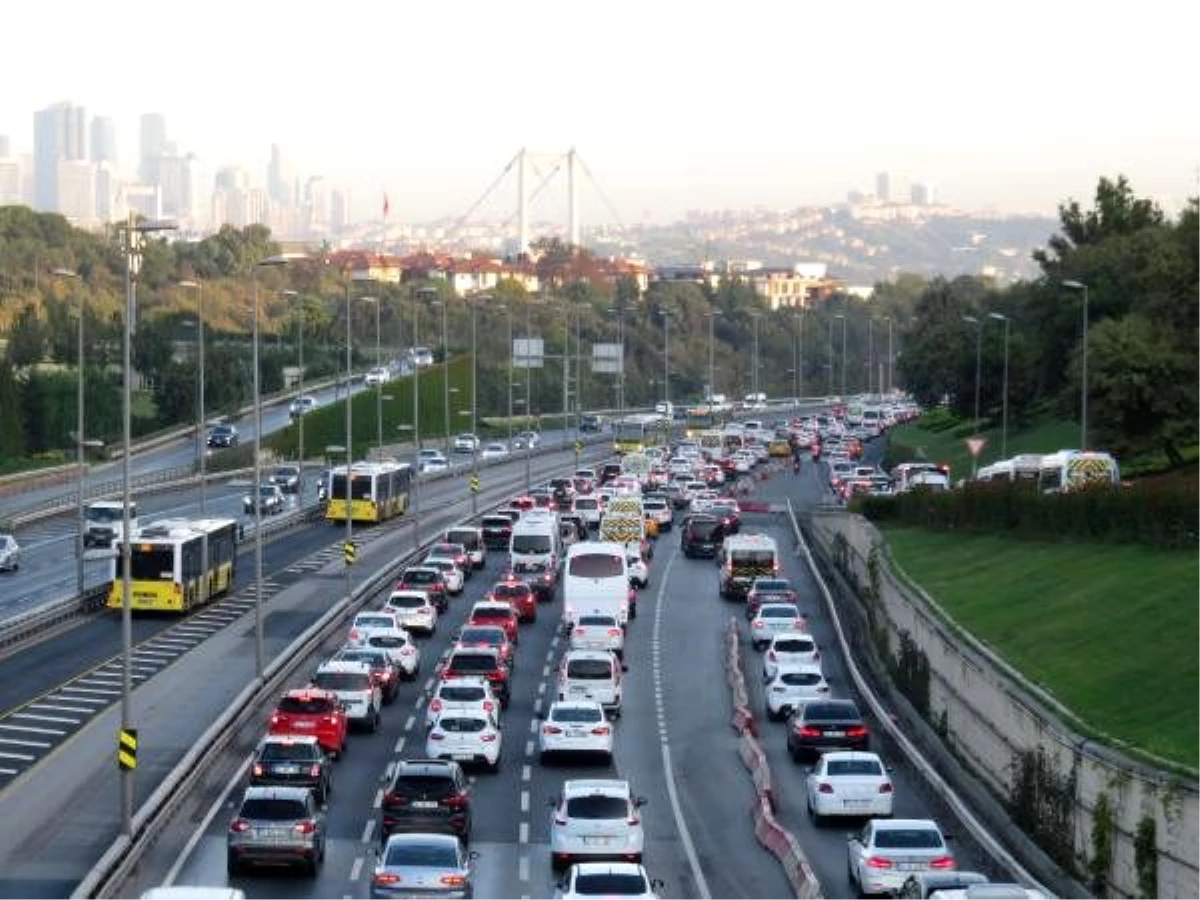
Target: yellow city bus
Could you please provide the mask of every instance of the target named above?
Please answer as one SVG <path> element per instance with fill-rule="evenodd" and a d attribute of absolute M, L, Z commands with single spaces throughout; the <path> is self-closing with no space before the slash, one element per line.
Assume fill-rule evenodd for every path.
<path fill-rule="evenodd" d="M 412 476 L 412 467 L 405 463 L 391 462 L 357 462 L 351 466 L 349 484 L 349 516 L 356 523 L 377 523 L 403 514 L 408 507 Z M 346 467 L 340 466 L 332 469 L 325 515 L 327 520 L 333 522 L 345 522 L 347 515 L 347 490 Z"/>
<path fill-rule="evenodd" d="M 638 453 L 649 447 L 661 443 L 666 429 L 660 416 L 652 414 L 644 414 L 625 417 L 614 424 L 614 452 L 618 454 Z"/>
<path fill-rule="evenodd" d="M 134 533 L 130 546 L 130 604 L 133 611 L 185 612 L 231 590 L 235 580 L 239 526 L 235 519 L 173 519 L 159 521 L 143 527 Z M 122 609 L 124 601 L 123 547 L 114 543 L 117 550 L 111 565 L 112 580 L 106 605 L 112 609 Z"/>

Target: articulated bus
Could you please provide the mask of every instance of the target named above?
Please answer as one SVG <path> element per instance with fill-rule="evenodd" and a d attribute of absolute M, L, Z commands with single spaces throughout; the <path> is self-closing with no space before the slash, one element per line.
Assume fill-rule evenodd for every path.
<path fill-rule="evenodd" d="M 661 416 L 653 414 L 644 414 L 625 417 L 614 424 L 614 452 L 620 454 L 640 452 L 651 446 L 656 446 L 664 442 L 665 436 L 669 434 L 669 426 L 664 427 Z"/>
<path fill-rule="evenodd" d="M 357 462 L 351 466 L 349 484 L 349 504 L 347 500 L 346 466 L 339 466 L 332 470 L 325 515 L 327 520 L 333 522 L 345 522 L 348 507 L 351 520 L 361 523 L 377 523 L 403 514 L 408 507 L 412 476 L 411 466 L 405 463 L 389 462 Z"/>
<path fill-rule="evenodd" d="M 235 579 L 239 525 L 234 519 L 168 519 L 145 526 L 134 533 L 130 545 L 130 604 L 133 611 L 185 612 L 231 590 Z M 111 564 L 112 581 L 106 605 L 112 609 L 122 609 L 124 599 L 124 578 L 122 547 L 114 543 L 118 550 Z"/>

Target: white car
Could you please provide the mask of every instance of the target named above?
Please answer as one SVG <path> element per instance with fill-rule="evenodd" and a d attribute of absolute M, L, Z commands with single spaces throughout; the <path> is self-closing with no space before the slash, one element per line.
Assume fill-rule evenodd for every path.
<path fill-rule="evenodd" d="M 807 627 L 807 619 L 801 614 L 797 605 L 790 603 L 763 603 L 750 623 L 750 638 L 753 649 L 762 650 L 768 646 L 775 635 L 786 632 L 799 631 Z"/>
<path fill-rule="evenodd" d="M 935 872 L 954 871 L 956 863 L 937 824 L 930 819 L 872 819 L 865 824 L 860 832 L 847 841 L 849 875 L 852 888 L 856 888 L 859 896 L 888 894 L 899 890 L 908 876 L 918 872 Z"/>
<path fill-rule="evenodd" d="M 671 530 L 674 517 L 672 508 L 667 500 L 658 498 L 648 498 L 643 501 L 643 508 L 646 514 L 658 525 L 660 533 Z"/>
<path fill-rule="evenodd" d="M 468 453 L 473 454 L 479 451 L 480 445 L 480 439 L 476 435 L 469 433 L 464 433 L 455 437 L 453 445 L 453 452 L 458 453 Z"/>
<path fill-rule="evenodd" d="M 823 753 L 806 778 L 807 810 L 816 825 L 825 817 L 846 816 L 891 818 L 893 812 L 894 789 L 886 768 L 878 755 L 870 752 L 839 751 Z"/>
<path fill-rule="evenodd" d="M 410 631 L 419 631 L 428 636 L 432 636 L 436 630 L 438 611 L 425 592 L 413 590 L 392 591 L 383 610 L 394 614 L 400 627 Z"/>
<path fill-rule="evenodd" d="M 615 779 L 577 779 L 564 782 L 561 796 L 555 801 L 550 826 L 552 867 L 557 870 L 569 865 L 574 859 L 614 859 L 638 863 L 642 860 L 644 836 L 639 809 L 645 802 L 644 798 L 633 798 L 628 781 Z"/>
<path fill-rule="evenodd" d="M 508 447 L 503 442 L 493 442 L 484 446 L 479 455 L 481 460 L 500 459 L 508 457 L 509 453 Z"/>
<path fill-rule="evenodd" d="M 514 437 L 512 443 L 513 449 L 518 449 L 522 450 L 527 449 L 536 449 L 540 444 L 540 434 L 530 431 L 523 431 Z"/>
<path fill-rule="evenodd" d="M 431 728 L 441 713 L 446 709 L 469 710 L 498 715 L 501 708 L 500 702 L 486 677 L 463 676 L 448 680 L 439 680 L 426 707 L 425 724 L 426 729 Z"/>
<path fill-rule="evenodd" d="M 19 568 L 20 556 L 20 548 L 14 537 L 10 534 L 0 534 L 0 571 L 11 570 L 16 570 Z"/>
<path fill-rule="evenodd" d="M 313 679 L 313 686 L 333 692 L 345 709 L 349 723 L 360 726 L 371 732 L 376 732 L 380 723 L 382 702 L 382 692 L 372 676 L 371 665 L 365 661 L 351 660 L 328 660 L 319 667 Z"/>
<path fill-rule="evenodd" d="M 773 676 L 764 686 L 766 701 L 767 718 L 772 721 L 780 721 L 787 717 L 798 705 L 810 700 L 827 698 L 829 694 L 829 686 L 819 666 L 811 664 L 790 664 L 777 667 Z"/>
<path fill-rule="evenodd" d="M 619 659 L 623 659 L 625 636 L 624 629 L 613 614 L 593 612 L 580 614 L 570 632 L 569 649 L 588 649 L 611 650 Z"/>
<path fill-rule="evenodd" d="M 420 667 L 420 651 L 409 632 L 402 627 L 394 613 L 359 613 L 355 620 L 356 624 L 361 617 L 371 616 L 390 619 L 394 624 L 390 626 L 371 625 L 367 621 L 361 626 L 352 627 L 347 645 L 354 647 L 370 647 L 385 651 L 408 679 L 414 678 Z"/>
<path fill-rule="evenodd" d="M 309 395 L 304 395 L 298 397 L 291 402 L 289 406 L 289 418 L 296 418 L 304 415 L 318 408 L 320 404 L 316 397 Z"/>
<path fill-rule="evenodd" d="M 348 643 L 352 645 L 361 645 L 371 633 L 383 631 L 391 631 L 401 627 L 398 615 L 392 611 L 382 610 L 380 611 L 364 611 L 356 614 L 351 624 Z"/>
<path fill-rule="evenodd" d="M 770 680 L 779 666 L 803 664 L 820 665 L 820 651 L 813 637 L 806 632 L 786 631 L 774 635 L 763 657 L 763 667 L 762 674 L 764 681 Z"/>
<path fill-rule="evenodd" d="M 637 588 L 642 589 L 647 588 L 649 581 L 649 567 L 641 552 L 640 543 L 634 542 L 625 544 L 630 584 Z"/>
<path fill-rule="evenodd" d="M 613 727 L 609 722 L 601 705 L 594 701 L 556 701 L 551 706 L 539 730 L 539 758 L 544 763 L 554 753 L 590 753 L 602 755 L 606 762 L 611 762 L 613 753 Z"/>
<path fill-rule="evenodd" d="M 421 566 L 435 568 L 442 572 L 446 583 L 447 592 L 452 595 L 462 594 L 465 584 L 465 574 L 454 559 L 430 553 L 420 564 Z"/>
<path fill-rule="evenodd" d="M 574 864 L 558 883 L 555 896 L 561 900 L 593 900 L 600 897 L 616 900 L 657 900 L 664 885 L 660 879 L 650 879 L 642 865 L 634 863 L 612 862 L 587 862 Z"/>
<path fill-rule="evenodd" d="M 417 457 L 417 465 L 418 473 L 428 473 L 446 471 L 450 469 L 450 462 L 441 452 L 435 449 L 426 448 L 419 451 Z"/>
<path fill-rule="evenodd" d="M 391 381 L 391 372 L 387 367 L 381 366 L 370 369 L 365 375 L 364 382 L 367 386 L 383 385 Z"/>
<path fill-rule="evenodd" d="M 427 734 L 425 754 L 427 758 L 453 760 L 461 764 L 482 763 L 492 772 L 498 771 L 502 745 L 502 734 L 496 715 L 491 712 L 451 706 L 442 711 Z"/>

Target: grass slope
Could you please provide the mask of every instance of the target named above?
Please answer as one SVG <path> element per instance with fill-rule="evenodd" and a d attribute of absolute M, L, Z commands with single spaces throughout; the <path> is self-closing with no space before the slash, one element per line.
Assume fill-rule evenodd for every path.
<path fill-rule="evenodd" d="M 1195 552 L 1173 553 L 1134 546 L 1029 543 L 995 536 L 955 536 L 903 527 L 883 528 L 895 561 L 960 624 L 1094 728 L 1117 739 L 1194 769 L 1200 756 L 1200 722 L 1196 714 L 1200 661 L 1197 651 L 1200 615 L 1196 594 L 1200 568 Z"/>

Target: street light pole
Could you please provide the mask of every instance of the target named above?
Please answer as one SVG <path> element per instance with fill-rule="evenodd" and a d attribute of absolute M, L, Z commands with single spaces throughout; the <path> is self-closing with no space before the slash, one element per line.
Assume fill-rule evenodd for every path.
<path fill-rule="evenodd" d="M 801 308 L 793 315 L 797 328 L 795 343 L 796 350 L 794 356 L 794 402 L 798 407 L 802 390 L 803 336 L 803 309 Z"/>
<path fill-rule="evenodd" d="M 140 271 L 142 242 L 146 233 L 173 230 L 177 227 L 168 222 L 136 221 L 131 209 L 123 229 L 125 233 L 125 257 L 126 301 L 123 342 L 123 390 L 122 409 L 123 425 L 122 478 L 123 522 L 121 554 L 122 589 L 122 671 L 121 732 L 126 733 L 133 730 L 132 707 L 132 627 L 131 522 L 132 493 L 131 462 L 132 443 L 131 434 L 131 349 L 134 312 L 136 308 L 136 275 Z M 121 768 L 121 810 L 122 834 L 131 838 L 134 789 L 132 768 Z"/>
<path fill-rule="evenodd" d="M 345 491 L 344 511 L 345 517 L 345 544 L 348 549 L 353 540 L 352 493 L 353 441 L 352 416 L 352 321 L 351 284 L 348 280 L 345 286 L 346 350 L 345 446 L 345 473 L 344 477 Z M 352 586 L 351 565 L 344 562 L 343 566 L 345 595 L 348 603 L 351 599 L 353 592 Z M 329 493 L 332 499 L 332 483 Z"/>
<path fill-rule="evenodd" d="M 86 527 L 85 504 L 85 413 L 84 372 L 85 368 L 84 347 L 84 321 L 85 309 L 83 292 L 78 290 L 77 311 L 78 315 L 77 332 L 77 391 L 76 402 L 77 424 L 75 438 L 77 477 L 77 533 L 75 542 L 77 570 L 77 595 L 82 595 L 84 588 L 84 558 Z M 74 280 L 79 280 L 79 275 L 72 270 L 57 267 L 52 273 L 55 277 Z"/>
<path fill-rule="evenodd" d="M 759 367 L 759 355 L 758 326 L 760 315 L 757 313 L 751 313 L 753 324 L 752 378 L 751 380 L 752 386 L 752 392 L 754 395 L 754 401 L 757 402 L 759 391 L 758 387 Z"/>
<path fill-rule="evenodd" d="M 838 316 L 833 316 L 829 319 L 827 353 L 828 379 L 828 394 L 832 396 L 834 385 L 833 346 L 833 324 L 834 320 Z"/>
<path fill-rule="evenodd" d="M 663 387 L 663 402 L 669 404 L 670 399 L 669 384 L 669 334 L 670 314 L 667 309 L 663 308 L 658 313 L 663 318 L 664 330 L 664 364 Z M 669 406 L 663 408 L 670 410 Z"/>
<path fill-rule="evenodd" d="M 382 381 L 377 379 L 376 390 L 376 414 L 377 434 L 376 451 L 377 457 L 382 458 L 382 396 L 383 386 Z M 376 342 L 375 366 L 377 370 L 382 369 L 381 350 L 381 333 L 380 329 L 382 298 L 376 296 L 373 300 L 375 306 Z"/>
<path fill-rule="evenodd" d="M 839 314 L 834 317 L 842 321 L 841 362 L 841 396 L 844 403 L 847 390 L 846 373 L 847 369 L 846 332 L 846 314 Z"/>
<path fill-rule="evenodd" d="M 976 361 L 974 403 L 974 429 L 978 432 L 980 413 L 980 388 L 981 366 L 981 355 L 982 321 L 973 316 L 965 315 L 962 318 L 964 322 L 975 324 L 977 333 L 976 346 Z M 972 478 L 974 478 L 977 470 L 977 456 L 972 454 Z"/>
<path fill-rule="evenodd" d="M 198 347 L 198 392 L 197 451 L 199 475 L 199 497 L 201 518 L 206 517 L 206 452 L 204 431 L 205 415 L 205 382 L 204 319 L 202 283 L 196 280 L 186 280 L 178 282 L 180 287 L 194 288 L 196 292 Z"/>
<path fill-rule="evenodd" d="M 989 318 L 1004 322 L 1004 354 L 1002 400 L 1002 442 L 1001 459 L 1007 459 L 1008 402 L 1009 345 L 1009 339 L 1010 321 L 1008 316 L 994 312 L 989 312 Z"/>
<path fill-rule="evenodd" d="M 441 306 L 442 314 L 443 395 L 444 401 L 444 440 L 445 452 L 448 457 L 451 451 L 450 436 L 450 415 L 449 408 L 450 404 L 449 383 L 449 352 L 447 326 L 447 312 L 448 302 L 444 300 L 439 300 L 434 302 Z"/>
<path fill-rule="evenodd" d="M 1076 280 L 1067 280 L 1062 282 L 1062 286 L 1074 290 L 1082 291 L 1083 299 L 1082 322 L 1081 373 L 1081 391 L 1080 404 L 1081 414 L 1080 450 L 1088 450 L 1087 434 L 1088 426 L 1088 341 L 1089 319 L 1089 288 L 1087 284 Z"/>
<path fill-rule="evenodd" d="M 524 412 L 526 426 L 524 430 L 526 434 L 524 450 L 525 488 L 527 492 L 531 489 L 531 445 L 532 441 L 530 424 L 531 406 L 531 336 L 532 332 L 531 321 L 532 300 L 526 299 L 526 327 L 525 350 L 525 387 L 526 391 Z"/>
<path fill-rule="evenodd" d="M 867 394 L 871 396 L 873 387 L 874 349 L 873 326 L 874 317 L 868 315 L 868 343 L 867 366 Z"/>
<path fill-rule="evenodd" d="M 893 345 L 893 317 L 889 316 L 886 318 L 888 325 L 888 362 L 887 391 L 890 395 L 894 390 L 894 383 L 893 378 L 894 372 L 893 368 L 894 364 Z"/>

